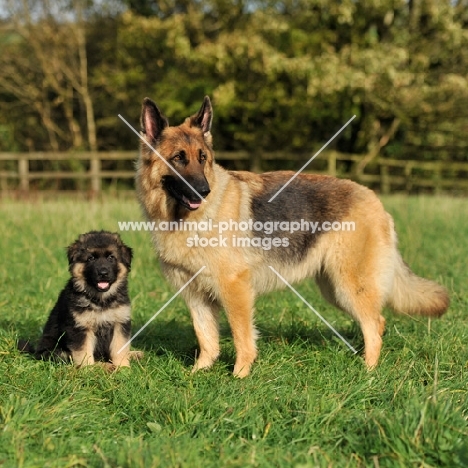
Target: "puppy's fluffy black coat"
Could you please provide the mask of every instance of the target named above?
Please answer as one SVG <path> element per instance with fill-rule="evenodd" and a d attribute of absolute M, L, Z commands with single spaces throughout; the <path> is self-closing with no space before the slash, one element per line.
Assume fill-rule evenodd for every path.
<path fill-rule="evenodd" d="M 41 338 L 35 350 L 28 342 L 20 341 L 18 345 L 21 350 L 32 353 L 38 359 L 51 358 L 72 359 L 75 365 L 79 366 L 93 364 L 96 360 L 110 362 L 114 366 L 128 366 L 130 357 L 140 357 L 140 353 L 129 351 L 129 345 L 122 349 L 130 338 L 131 324 L 130 319 L 131 305 L 128 293 L 127 277 L 131 267 L 132 249 L 123 243 L 119 235 L 105 231 L 92 231 L 82 235 L 66 249 L 71 277 L 59 297 L 45 325 Z"/>

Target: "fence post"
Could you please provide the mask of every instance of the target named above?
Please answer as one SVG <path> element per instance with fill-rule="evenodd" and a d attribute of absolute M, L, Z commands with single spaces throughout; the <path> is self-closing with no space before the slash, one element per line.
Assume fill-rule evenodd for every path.
<path fill-rule="evenodd" d="M 249 164 L 249 169 L 251 172 L 260 173 L 262 172 L 262 155 L 260 151 L 254 151 L 250 153 Z"/>
<path fill-rule="evenodd" d="M 0 190 L 3 195 L 7 190 L 8 188 L 8 181 L 7 176 L 2 174 L 0 181 Z"/>
<path fill-rule="evenodd" d="M 335 151 L 331 150 L 328 154 L 328 175 L 335 177 L 337 172 L 336 167 L 337 156 Z"/>
<path fill-rule="evenodd" d="M 441 164 L 437 164 L 434 171 L 434 192 L 436 195 L 440 195 L 442 191 L 441 188 L 442 171 Z"/>
<path fill-rule="evenodd" d="M 384 164 L 380 163 L 381 164 L 380 171 L 380 179 L 381 177 L 380 183 L 381 193 L 385 195 L 390 193 L 390 187 L 389 172 L 388 168 L 389 167 Z"/>
<path fill-rule="evenodd" d="M 91 187 L 91 191 L 95 194 L 100 193 L 101 189 L 101 180 L 100 176 L 101 168 L 101 161 L 97 153 L 93 151 L 90 161 L 90 167 Z"/>
<path fill-rule="evenodd" d="M 411 191 L 412 187 L 412 183 L 411 176 L 413 166 L 412 162 L 407 162 L 405 165 L 404 169 L 405 179 L 405 190 L 408 195 Z"/>
<path fill-rule="evenodd" d="M 19 187 L 21 191 L 28 192 L 29 190 L 29 161 L 26 155 L 24 156 L 19 156 L 18 163 L 18 171 L 19 177 L 20 187 Z"/>

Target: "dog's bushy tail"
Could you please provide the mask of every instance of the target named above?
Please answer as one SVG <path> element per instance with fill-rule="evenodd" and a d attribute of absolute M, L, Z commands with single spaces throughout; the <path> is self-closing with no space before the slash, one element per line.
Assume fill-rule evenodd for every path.
<path fill-rule="evenodd" d="M 396 312 L 413 315 L 419 315 L 433 317 L 441 317 L 447 310 L 450 303 L 448 292 L 444 287 L 433 281 L 422 278 L 413 273 L 407 264 L 404 262 L 399 253 L 397 253 L 397 259 L 394 277 L 393 290 L 390 299 L 390 305 Z"/>
<path fill-rule="evenodd" d="M 49 359 L 58 362 L 68 362 L 70 359 L 70 353 L 66 351 L 59 349 L 53 349 L 41 348 L 39 342 L 39 348 L 34 347 L 29 340 L 19 339 L 17 345 L 17 349 L 21 352 L 27 353 L 31 355 L 38 360 L 47 360 Z"/>

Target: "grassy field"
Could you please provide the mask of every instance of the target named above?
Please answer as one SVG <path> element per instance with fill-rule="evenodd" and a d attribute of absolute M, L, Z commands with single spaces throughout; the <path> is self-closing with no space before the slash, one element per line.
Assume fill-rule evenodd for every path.
<path fill-rule="evenodd" d="M 468 202 L 462 199 L 389 197 L 382 200 L 395 219 L 403 255 L 416 273 L 438 280 L 450 290 L 452 303 L 449 313 L 439 320 L 397 316 L 386 310 L 387 328 L 380 367 L 367 373 L 360 355 L 353 355 L 289 290 L 265 296 L 257 303 L 257 324 L 261 334 L 258 359 L 251 376 L 241 381 L 232 377 L 234 354 L 228 327 L 223 321 L 222 359 L 210 371 L 190 375 L 197 347 L 188 312 L 181 299 L 177 299 L 134 340 L 134 348 L 145 350 L 145 358 L 130 369 L 108 375 L 100 368 L 75 369 L 71 366 L 35 361 L 15 350 L 17 337 L 38 338 L 47 316 L 67 278 L 67 264 L 64 249 L 79 233 L 94 229 L 118 230 L 117 221 L 141 220 L 140 210 L 132 197 L 91 202 L 70 199 L 28 202 L 0 200 L 0 213 L 2 222 L 0 280 L 0 466 L 5 467 L 335 467 L 468 467 Z M 134 249 L 135 257 L 130 279 L 134 330 L 140 328 L 174 293 L 161 276 L 147 232 L 128 232 L 121 235 Z M 321 299 L 313 283 L 300 284 L 297 289 L 361 352 L 363 343 L 359 329 L 348 317 L 336 311 Z"/>

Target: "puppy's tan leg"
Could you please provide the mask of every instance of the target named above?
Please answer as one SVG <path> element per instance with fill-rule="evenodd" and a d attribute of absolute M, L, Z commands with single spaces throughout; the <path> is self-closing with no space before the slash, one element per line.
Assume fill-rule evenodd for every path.
<path fill-rule="evenodd" d="M 130 365 L 129 359 L 130 349 L 129 339 L 128 334 L 124 332 L 124 328 L 122 324 L 117 323 L 114 328 L 114 332 L 112 340 L 110 344 L 110 356 L 112 364 L 117 367 L 129 367 Z"/>
<path fill-rule="evenodd" d="M 192 370 L 192 372 L 211 367 L 218 357 L 220 352 L 219 343 L 219 307 L 216 303 L 206 300 L 195 293 L 186 298 L 191 314 L 195 331 L 200 348 L 200 354 Z"/>
<path fill-rule="evenodd" d="M 223 304 L 225 308 L 232 333 L 236 352 L 236 361 L 233 374 L 237 377 L 243 378 L 249 375 L 251 367 L 257 356 L 256 339 L 256 331 L 253 324 L 253 320 L 254 302 L 255 296 L 250 283 L 250 272 L 247 270 L 242 273 L 228 278 L 219 278 L 223 281 L 221 285 Z"/>
<path fill-rule="evenodd" d="M 80 349 L 75 350 L 71 350 L 72 359 L 75 366 L 79 367 L 84 366 L 91 365 L 95 363 L 94 356 L 94 352 L 96 341 L 96 337 L 94 333 L 90 329 L 86 333 L 85 339 Z"/>

